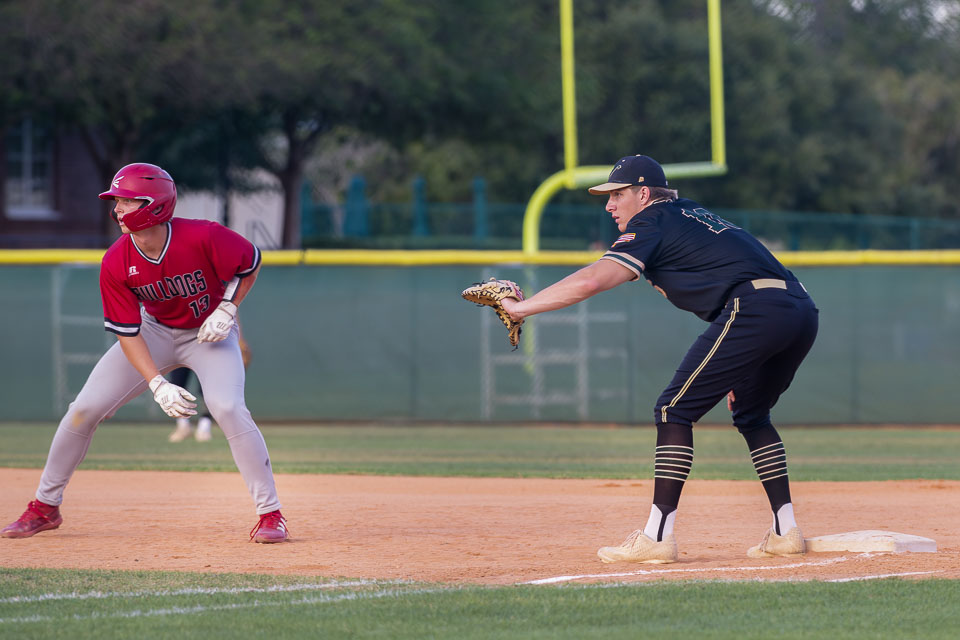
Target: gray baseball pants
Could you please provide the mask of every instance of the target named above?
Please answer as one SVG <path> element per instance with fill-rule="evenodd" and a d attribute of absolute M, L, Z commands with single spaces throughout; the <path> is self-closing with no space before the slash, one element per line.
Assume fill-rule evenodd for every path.
<path fill-rule="evenodd" d="M 196 340 L 198 329 L 175 329 L 160 324 L 149 314 L 143 313 L 141 331 L 156 365 L 163 374 L 182 365 L 195 371 L 203 391 L 204 402 L 227 439 L 235 462 L 255 503 L 257 514 L 262 515 L 280 508 L 268 451 L 262 435 L 245 404 L 244 393 L 245 374 L 236 325 L 224 341 L 198 344 Z M 148 389 L 147 383 L 130 363 L 118 343 L 111 346 L 95 366 L 77 397 L 69 406 L 54 436 L 36 495 L 39 501 L 52 505 L 61 505 L 65 487 L 85 456 L 97 427 L 102 421 L 109 418 L 122 406 Z"/>

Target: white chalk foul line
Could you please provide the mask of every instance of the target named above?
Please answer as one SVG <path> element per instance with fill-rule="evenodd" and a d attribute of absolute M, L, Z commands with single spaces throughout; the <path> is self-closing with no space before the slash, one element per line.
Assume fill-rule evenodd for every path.
<path fill-rule="evenodd" d="M 646 575 L 659 575 L 685 573 L 732 572 L 742 572 L 780 570 L 797 568 L 825 566 L 847 561 L 847 556 L 841 556 L 818 561 L 802 562 L 785 565 L 773 565 L 730 567 L 688 568 L 666 569 L 644 569 L 628 572 L 596 574 L 587 574 L 546 578 L 520 583 L 532 585 L 553 584 L 583 579 L 628 577 Z M 870 557 L 862 554 L 856 557 Z"/>
<path fill-rule="evenodd" d="M 940 570 L 934 570 L 930 571 L 921 571 L 897 573 L 882 574 L 867 576 L 862 576 L 824 580 L 824 582 L 838 583 L 869 580 L 898 577 L 933 574 L 943 572 Z"/>
<path fill-rule="evenodd" d="M 32 596 L 17 596 L 0 599 L 0 604 L 23 603 L 70 600 L 182 596 L 180 595 L 205 595 L 291 592 L 335 589 L 387 585 L 399 585 L 409 583 L 405 581 L 354 580 L 342 582 L 310 583 L 285 585 L 273 585 L 266 587 L 206 588 L 202 587 L 186 588 L 172 590 L 135 591 L 129 592 L 106 592 L 94 591 L 82 593 L 73 592 L 65 593 L 49 593 Z"/>
<path fill-rule="evenodd" d="M 66 620 L 75 621 L 168 616 L 189 615 L 217 611 L 236 610 L 268 606 L 290 606 L 332 603 L 346 601 L 428 594 L 452 590 L 449 588 L 430 588 L 426 589 L 391 589 L 379 591 L 353 592 L 344 594 L 312 596 L 290 601 L 257 601 L 218 605 L 199 605 L 188 607 L 172 607 L 159 609 L 122 611 L 105 613 L 95 612 L 88 614 L 78 614 L 59 617 L 35 615 L 11 618 L 0 618 L 0 625 L 7 624 L 60 621 Z"/>

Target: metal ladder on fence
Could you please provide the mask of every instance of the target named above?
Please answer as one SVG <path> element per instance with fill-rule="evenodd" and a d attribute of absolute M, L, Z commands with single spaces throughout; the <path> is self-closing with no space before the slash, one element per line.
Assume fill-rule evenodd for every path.
<path fill-rule="evenodd" d="M 53 267 L 51 281 L 51 297 L 52 333 L 51 348 L 53 360 L 53 403 L 59 414 L 64 413 L 68 405 L 76 396 L 80 389 L 69 389 L 69 371 L 71 366 L 86 365 L 84 380 L 106 350 L 113 344 L 112 335 L 103 330 L 103 315 L 96 316 L 64 313 L 63 295 L 69 279 L 69 270 L 78 268 L 66 264 Z M 64 330 L 69 327 L 80 327 L 87 328 L 91 331 L 97 331 L 103 335 L 103 348 L 99 351 L 70 350 L 72 346 L 64 340 Z M 150 405 L 155 404 L 146 402 L 146 396 L 142 395 L 127 404 L 144 404 L 150 413 L 155 413 Z"/>
<path fill-rule="evenodd" d="M 482 401 L 481 414 L 484 420 L 492 418 L 497 406 L 530 406 L 533 419 L 540 419 L 545 406 L 571 406 L 580 420 L 589 420 L 591 399 L 607 400 L 627 397 L 627 351 L 622 348 L 606 348 L 590 347 L 590 333 L 605 324 L 625 324 L 628 318 L 626 312 L 590 312 L 589 301 L 584 301 L 565 311 L 555 311 L 537 316 L 522 337 L 520 350 L 506 353 L 494 353 L 490 334 L 495 331 L 497 350 L 502 349 L 503 340 L 502 326 L 494 314 L 484 313 L 481 319 L 482 387 Z M 625 384 L 620 388 L 590 390 L 590 361 L 601 359 L 619 361 L 622 373 L 617 377 Z M 521 367 L 527 370 L 531 383 L 530 393 L 500 393 L 496 387 L 497 373 L 507 367 Z M 537 330 L 551 325 L 573 325 L 576 329 L 576 343 L 559 347 L 547 347 L 542 344 Z M 547 389 L 544 367 L 553 365 L 568 365 L 574 368 L 574 389 Z"/>

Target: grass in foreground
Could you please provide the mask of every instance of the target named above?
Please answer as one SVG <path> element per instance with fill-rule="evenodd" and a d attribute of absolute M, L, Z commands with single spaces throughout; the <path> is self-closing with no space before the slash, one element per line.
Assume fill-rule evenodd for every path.
<path fill-rule="evenodd" d="M 350 638 L 601 638 L 605 639 L 650 637 L 667 638 L 954 638 L 960 623 L 960 611 L 950 604 L 960 600 L 960 581 L 909 581 L 893 579 L 850 583 L 663 582 L 628 585 L 574 585 L 543 587 L 450 587 L 397 582 L 307 579 L 285 576 L 33 570 L 0 570 L 0 636 L 12 638 L 59 638 L 82 639 L 199 637 Z"/>
<path fill-rule="evenodd" d="M 570 477 L 651 478 L 655 428 L 463 426 L 374 426 L 264 425 L 263 430 L 277 473 L 349 473 L 399 475 L 495 477 Z M 785 428 L 781 430 L 788 453 L 792 480 L 860 481 L 915 478 L 960 479 L 960 430 L 911 427 L 899 429 L 833 428 Z M 173 425 L 108 423 L 100 426 L 81 469 L 135 469 L 195 471 L 236 471 L 222 432 L 216 429 L 214 442 L 169 444 L 166 439 Z M 756 479 L 743 439 L 733 428 L 696 428 L 695 432 L 695 459 L 691 479 Z M 9 424 L 0 427 L 0 466 L 42 468 L 56 426 Z"/>

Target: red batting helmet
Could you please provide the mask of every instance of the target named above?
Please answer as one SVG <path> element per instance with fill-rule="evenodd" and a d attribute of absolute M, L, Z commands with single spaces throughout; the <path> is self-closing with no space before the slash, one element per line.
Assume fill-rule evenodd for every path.
<path fill-rule="evenodd" d="M 131 231 L 138 231 L 167 221 L 172 217 L 176 203 L 176 189 L 174 181 L 168 173 L 158 166 L 146 163 L 133 163 L 122 168 L 116 173 L 109 190 L 99 194 L 99 199 L 110 200 L 118 197 L 144 200 L 145 204 L 139 209 L 123 216 L 123 224 Z"/>

